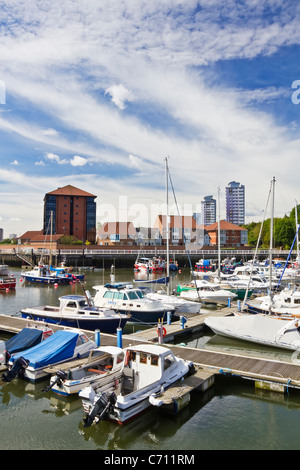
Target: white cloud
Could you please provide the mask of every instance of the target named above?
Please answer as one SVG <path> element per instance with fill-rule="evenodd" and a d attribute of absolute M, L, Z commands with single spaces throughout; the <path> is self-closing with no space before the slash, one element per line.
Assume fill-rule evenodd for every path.
<path fill-rule="evenodd" d="M 45 159 L 50 161 L 53 162 L 60 164 L 66 164 L 69 162 L 65 159 L 62 159 L 57 155 L 53 153 L 46 153 L 45 155 Z"/>
<path fill-rule="evenodd" d="M 105 90 L 105 94 L 109 94 L 112 98 L 112 102 L 121 110 L 125 109 L 125 102 L 127 101 L 131 101 L 133 100 L 131 92 L 127 89 L 121 84 L 119 85 L 113 85 L 109 87 Z"/>
<path fill-rule="evenodd" d="M 70 161 L 70 163 L 71 165 L 76 167 L 77 166 L 83 166 L 87 164 L 87 159 L 80 156 L 74 156 Z"/>

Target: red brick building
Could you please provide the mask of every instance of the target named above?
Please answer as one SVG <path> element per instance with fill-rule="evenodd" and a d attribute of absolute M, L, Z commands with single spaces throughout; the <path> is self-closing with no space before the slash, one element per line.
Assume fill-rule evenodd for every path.
<path fill-rule="evenodd" d="M 94 243 L 96 238 L 96 205 L 95 200 L 96 196 L 71 185 L 67 185 L 46 194 L 44 198 L 44 219 L 43 234 L 50 233 L 50 227 L 51 211 L 53 215 L 52 220 L 52 234 L 70 235 L 84 242 L 87 240 Z"/>
<path fill-rule="evenodd" d="M 237 225 L 231 223 L 221 219 L 220 224 L 220 245 L 224 247 L 235 247 L 247 245 L 248 239 L 248 233 L 246 229 Z M 211 245 L 218 245 L 218 222 L 217 222 L 204 227 L 209 235 Z"/>

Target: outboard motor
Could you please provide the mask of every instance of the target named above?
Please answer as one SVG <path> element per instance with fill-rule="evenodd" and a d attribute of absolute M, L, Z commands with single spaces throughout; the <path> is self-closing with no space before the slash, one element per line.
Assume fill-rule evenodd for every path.
<path fill-rule="evenodd" d="M 84 425 L 84 427 L 89 427 L 93 422 L 95 418 L 99 421 L 105 418 L 105 416 L 108 411 L 110 406 L 114 405 L 116 401 L 116 396 L 113 392 L 109 397 L 105 392 L 102 392 L 96 402 L 95 402 L 93 407 L 90 413 L 83 419 Z"/>
<path fill-rule="evenodd" d="M 52 389 L 55 384 L 57 384 L 60 386 L 64 380 L 65 381 L 67 378 L 67 374 L 65 371 L 61 370 L 58 370 L 56 374 L 57 378 L 55 380 L 42 390 L 43 392 L 47 392 Z"/>
<path fill-rule="evenodd" d="M 25 370 L 28 366 L 30 362 L 22 357 L 19 357 L 14 363 L 11 369 L 7 372 L 3 374 L 2 375 L 2 380 L 6 382 L 12 381 L 17 375 L 20 379 L 24 377 Z"/>

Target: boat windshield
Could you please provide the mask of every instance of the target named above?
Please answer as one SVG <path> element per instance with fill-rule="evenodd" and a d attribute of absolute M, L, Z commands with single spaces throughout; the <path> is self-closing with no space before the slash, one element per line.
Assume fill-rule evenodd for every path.
<path fill-rule="evenodd" d="M 139 299 L 138 295 L 137 295 L 136 291 L 129 291 L 127 294 L 129 299 L 131 300 L 135 300 Z"/>

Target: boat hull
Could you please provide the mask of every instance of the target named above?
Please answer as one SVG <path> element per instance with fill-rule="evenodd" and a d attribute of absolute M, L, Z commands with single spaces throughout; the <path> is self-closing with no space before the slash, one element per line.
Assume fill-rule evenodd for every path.
<path fill-rule="evenodd" d="M 16 279 L 12 278 L 14 279 L 8 278 L 10 279 L 0 279 L 0 290 L 13 289 L 15 289 L 16 285 Z"/>
<path fill-rule="evenodd" d="M 69 284 L 71 279 L 65 278 L 46 276 L 41 277 L 24 274 L 21 276 L 23 277 L 25 281 L 40 284 L 48 284 L 46 285 L 53 284 Z"/>
<path fill-rule="evenodd" d="M 22 318 L 32 319 L 38 321 L 42 321 L 46 322 L 50 324 L 55 324 L 68 327 L 75 328 L 79 328 L 85 330 L 94 331 L 98 329 L 103 333 L 111 334 L 115 334 L 117 332 L 117 328 L 123 328 L 128 320 L 128 318 L 104 318 L 98 319 L 94 318 L 88 319 L 90 318 L 75 317 L 65 318 L 61 316 L 52 316 L 46 313 L 46 311 L 44 315 L 42 312 L 25 312 L 21 311 Z"/>

